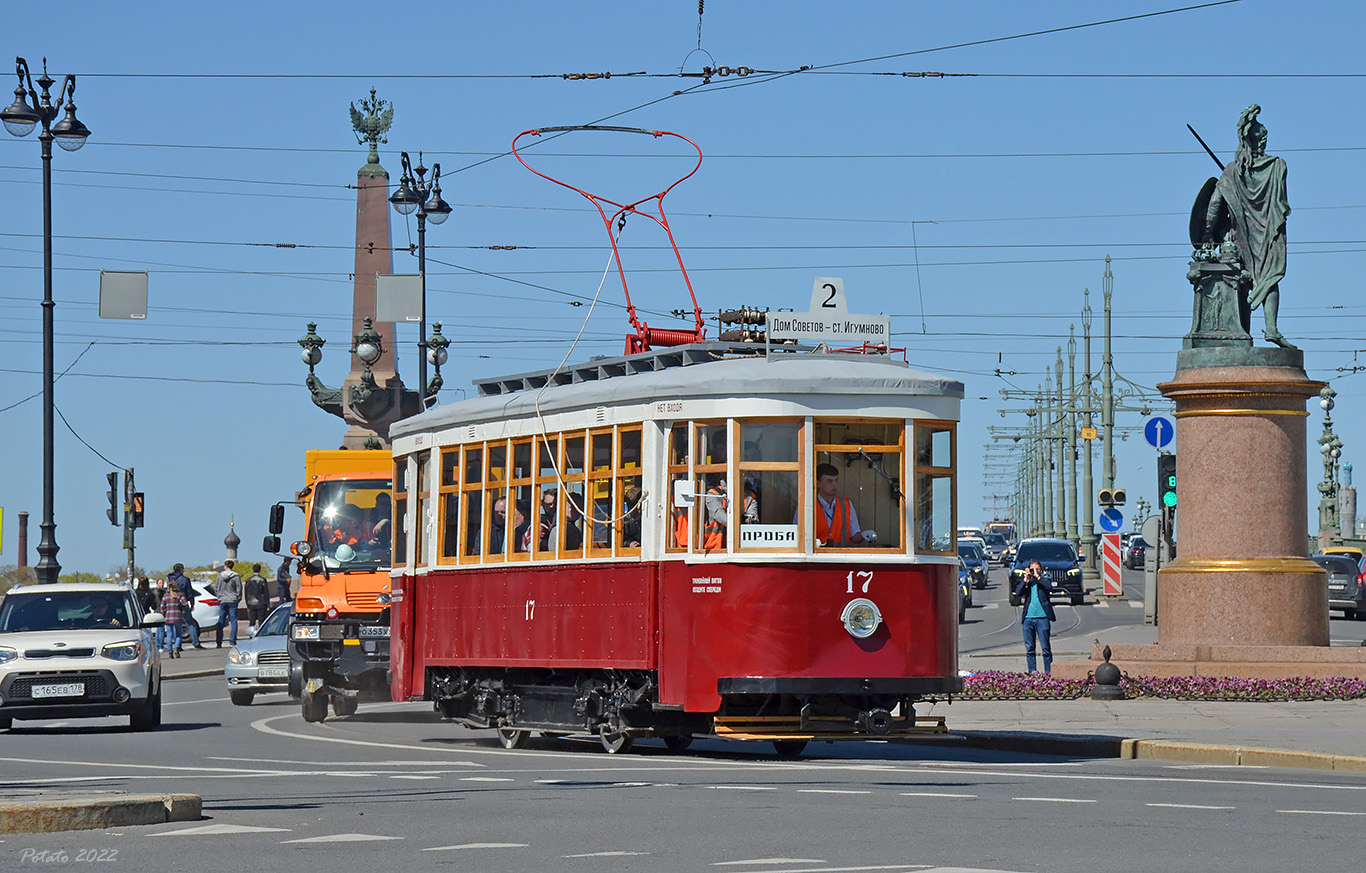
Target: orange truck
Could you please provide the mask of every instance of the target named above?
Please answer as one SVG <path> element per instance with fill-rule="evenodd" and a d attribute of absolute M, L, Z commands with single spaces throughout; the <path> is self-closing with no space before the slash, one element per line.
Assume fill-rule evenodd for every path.
<path fill-rule="evenodd" d="M 388 451 L 309 450 L 305 459 L 305 486 L 291 503 L 304 511 L 305 535 L 288 548 L 299 560 L 300 584 L 289 629 L 290 693 L 301 701 L 304 720 L 318 723 L 326 717 L 329 702 L 337 715 L 353 715 L 361 700 L 389 700 L 387 673 L 389 662 L 389 588 L 393 538 L 392 487 L 392 456 Z M 286 501 L 271 507 L 269 530 L 264 546 L 266 552 L 279 553 Z"/>

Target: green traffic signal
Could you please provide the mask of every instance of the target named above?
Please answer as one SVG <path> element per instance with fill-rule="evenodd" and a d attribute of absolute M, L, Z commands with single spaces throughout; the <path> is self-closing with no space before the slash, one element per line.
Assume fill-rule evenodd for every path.
<path fill-rule="evenodd" d="M 1175 491 L 1170 491 L 1162 495 L 1162 499 L 1165 506 L 1171 507 L 1175 507 L 1177 502 L 1177 496 Z"/>

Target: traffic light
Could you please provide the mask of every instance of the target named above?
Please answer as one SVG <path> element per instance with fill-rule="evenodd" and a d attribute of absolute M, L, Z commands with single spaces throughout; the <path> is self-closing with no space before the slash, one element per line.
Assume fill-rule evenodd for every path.
<path fill-rule="evenodd" d="M 1098 503 L 1103 506 L 1110 507 L 1122 505 L 1126 502 L 1127 497 L 1125 489 L 1119 488 L 1112 489 L 1106 488 L 1101 488 L 1098 493 Z"/>
<path fill-rule="evenodd" d="M 1168 507 L 1175 507 L 1177 503 L 1177 478 L 1176 455 L 1164 453 L 1158 456 L 1157 462 L 1158 476 L 1158 495 L 1161 505 Z"/>
<path fill-rule="evenodd" d="M 134 492 L 131 506 L 132 528 L 140 528 L 144 527 L 144 492 Z"/>
<path fill-rule="evenodd" d="M 119 476 L 118 472 L 112 472 L 107 474 L 107 478 L 109 485 L 109 489 L 107 492 L 109 507 L 106 512 L 112 526 L 119 526 L 119 502 L 118 498 Z"/>

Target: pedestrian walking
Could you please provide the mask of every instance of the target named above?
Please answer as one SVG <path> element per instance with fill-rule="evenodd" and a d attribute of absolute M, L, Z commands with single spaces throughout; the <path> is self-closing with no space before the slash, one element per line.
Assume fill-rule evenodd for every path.
<path fill-rule="evenodd" d="M 257 628 L 265 618 L 270 608 L 269 582 L 261 575 L 261 564 L 257 563 L 252 565 L 253 573 L 244 583 L 244 589 L 250 627 Z"/>
<path fill-rule="evenodd" d="M 220 572 L 215 588 L 219 603 L 219 621 L 216 630 L 216 647 L 221 649 L 223 642 L 223 632 L 226 625 L 230 633 L 229 644 L 235 646 L 237 641 L 239 604 L 242 598 L 243 584 L 240 575 L 233 570 L 235 561 L 229 560 L 224 562 L 224 570 Z"/>
<path fill-rule="evenodd" d="M 1036 639 L 1042 652 L 1044 673 L 1051 673 L 1052 654 L 1051 645 L 1051 623 L 1057 619 L 1051 602 L 1051 596 L 1054 589 L 1043 575 L 1040 561 L 1030 561 L 1024 578 L 1015 586 L 1014 593 L 1020 600 L 1025 610 L 1022 625 L 1027 671 L 1031 673 L 1036 672 Z"/>
<path fill-rule="evenodd" d="M 163 650 L 173 658 L 181 658 L 182 648 L 182 626 L 186 612 L 184 596 L 176 585 L 172 584 L 166 586 L 161 605 L 162 614 L 165 621 L 164 630 L 166 631 Z"/>
<path fill-rule="evenodd" d="M 176 562 L 168 579 L 168 589 L 173 588 L 177 589 L 181 595 L 184 602 L 182 606 L 184 614 L 183 623 L 188 632 L 191 644 L 197 649 L 203 649 L 200 639 L 199 628 L 193 619 L 192 612 L 195 600 L 195 595 L 189 579 L 184 573 L 184 565 Z"/>
<path fill-rule="evenodd" d="M 155 611 L 156 597 L 151 589 L 148 577 L 143 576 L 138 579 L 137 587 L 134 589 L 137 601 L 144 614 Z"/>
<path fill-rule="evenodd" d="M 152 591 L 154 604 L 153 611 L 164 615 L 163 606 L 166 590 L 166 578 L 158 578 L 156 586 Z M 166 649 L 167 629 L 165 624 L 155 629 L 154 638 L 154 644 L 158 650 Z"/>
<path fill-rule="evenodd" d="M 293 599 L 291 591 L 291 577 L 290 573 L 291 559 L 285 558 L 278 569 L 276 575 L 279 602 L 283 602 L 282 603 Z"/>

